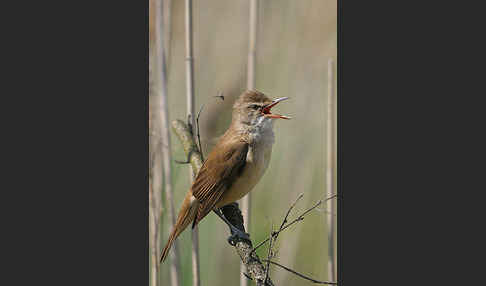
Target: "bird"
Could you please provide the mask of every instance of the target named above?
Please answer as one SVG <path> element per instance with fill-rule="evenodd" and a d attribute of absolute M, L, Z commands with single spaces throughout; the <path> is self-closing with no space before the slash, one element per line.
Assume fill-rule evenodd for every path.
<path fill-rule="evenodd" d="M 192 222 L 192 229 L 208 214 L 213 210 L 230 228 L 231 232 L 242 238 L 250 239 L 248 235 L 235 227 L 222 215 L 220 208 L 240 199 L 252 190 L 262 177 L 268 166 L 271 158 L 272 149 L 275 139 L 273 128 L 274 119 L 292 119 L 287 116 L 271 113 L 271 109 L 280 102 L 289 99 L 288 97 L 277 98 L 272 100 L 263 93 L 255 90 L 246 90 L 237 98 L 232 108 L 232 120 L 230 126 L 220 138 L 204 162 L 193 182 L 183 201 L 175 224 L 161 255 L 160 262 L 165 260 L 175 240 Z"/>

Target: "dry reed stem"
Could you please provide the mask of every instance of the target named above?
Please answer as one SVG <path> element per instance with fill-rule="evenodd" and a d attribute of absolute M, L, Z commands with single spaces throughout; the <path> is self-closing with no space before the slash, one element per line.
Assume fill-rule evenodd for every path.
<path fill-rule="evenodd" d="M 157 260 L 159 250 L 157 247 L 157 241 L 158 229 L 155 217 L 157 213 L 155 199 L 153 193 L 153 186 L 152 182 L 153 178 L 154 154 L 154 147 L 157 142 L 152 135 L 154 133 L 153 114 L 149 108 L 149 136 L 150 140 L 149 161 L 149 237 L 150 257 L 151 261 L 150 278 L 150 286 L 158 286 L 159 268 L 158 258 Z M 150 57 L 149 62 L 149 97 L 153 91 L 153 86 L 152 57 Z"/>
<path fill-rule="evenodd" d="M 257 21 L 258 5 L 257 0 L 250 0 L 249 11 L 249 47 L 247 69 L 247 89 L 251 90 L 255 89 L 255 76 L 256 54 L 257 30 Z M 249 192 L 241 201 L 241 206 L 243 213 L 245 225 L 245 229 L 249 230 L 250 226 L 250 222 L 251 200 L 251 195 Z M 244 275 L 244 271 L 245 267 L 243 263 L 240 266 L 240 286 L 244 286 L 248 285 L 248 281 Z"/>
<path fill-rule="evenodd" d="M 193 47 L 193 37 L 192 14 L 192 0 L 185 0 L 185 17 L 186 49 L 186 90 L 187 110 L 187 114 L 192 133 L 193 134 L 195 123 L 195 103 L 194 80 L 194 70 Z M 200 286 L 199 246 L 198 231 L 198 226 L 195 226 L 192 230 L 192 249 L 191 254 L 193 281 L 193 286 Z M 190 182 L 192 182 L 194 178 L 194 171 L 190 165 L 190 169 L 189 174 Z"/>
<path fill-rule="evenodd" d="M 155 10 L 155 47 L 156 51 L 155 55 L 156 61 L 156 65 L 154 70 L 156 70 L 156 84 L 158 104 L 156 114 L 160 113 L 159 124 L 160 122 L 160 134 L 162 142 L 163 169 L 164 179 L 164 191 L 166 198 L 167 211 L 166 212 L 171 228 L 175 223 L 175 216 L 173 202 L 171 175 L 171 155 L 168 108 L 167 85 L 166 67 L 165 63 L 164 46 L 163 8 L 162 0 L 156 0 Z M 177 243 L 176 242 L 170 255 L 170 264 L 171 286 L 179 286 L 179 275 L 180 271 L 179 264 L 179 260 Z M 160 237 L 157 242 L 160 243 Z"/>
<path fill-rule="evenodd" d="M 164 19 L 164 29 L 165 34 L 164 49 L 165 60 L 167 69 L 167 73 L 169 73 L 170 69 L 171 58 L 170 56 L 171 48 L 170 50 L 171 44 L 172 35 L 171 30 L 171 22 L 172 0 L 163 0 L 163 5 L 164 3 L 163 9 L 164 15 L 163 13 Z"/>
<path fill-rule="evenodd" d="M 149 240 L 151 260 L 151 267 L 150 286 L 159 286 L 158 277 L 159 270 L 158 255 L 158 250 L 156 245 L 157 237 L 157 232 L 158 230 L 155 217 L 156 213 L 152 185 L 149 181 L 149 221 L 150 235 Z"/>
<path fill-rule="evenodd" d="M 326 170 L 327 180 L 326 189 L 328 197 L 334 195 L 334 162 L 333 158 L 334 152 L 334 105 L 333 103 L 334 93 L 333 61 L 331 57 L 328 62 L 328 85 L 327 108 L 327 166 Z M 334 235 L 335 237 L 335 218 L 331 215 L 327 215 L 328 239 L 328 278 L 332 281 L 336 281 L 336 253 Z M 335 213 L 334 207 L 336 203 L 333 201 L 327 201 L 327 208 L 331 214 Z"/>

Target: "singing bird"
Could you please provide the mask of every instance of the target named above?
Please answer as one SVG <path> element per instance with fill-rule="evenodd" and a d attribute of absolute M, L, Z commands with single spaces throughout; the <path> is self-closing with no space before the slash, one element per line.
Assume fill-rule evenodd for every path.
<path fill-rule="evenodd" d="M 288 97 L 283 97 L 272 100 L 259 91 L 252 90 L 243 92 L 233 105 L 232 122 L 227 130 L 212 150 L 199 171 L 181 206 L 177 219 L 161 257 L 161 261 L 165 260 L 172 245 L 181 232 L 191 223 L 193 229 L 209 212 L 213 211 L 228 224 L 232 233 L 248 239 L 248 235 L 233 226 L 223 215 L 219 209 L 224 206 L 240 199 L 253 189 L 261 178 L 268 166 L 271 157 L 272 147 L 274 142 L 273 119 L 290 119 L 290 117 L 271 113 L 271 108 Z"/>

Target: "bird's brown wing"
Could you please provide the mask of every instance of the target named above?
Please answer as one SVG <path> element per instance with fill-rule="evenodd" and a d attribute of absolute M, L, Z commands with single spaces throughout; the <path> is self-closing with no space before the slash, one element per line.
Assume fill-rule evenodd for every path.
<path fill-rule="evenodd" d="M 241 141 L 237 141 L 230 144 L 220 145 L 215 147 L 218 151 L 212 151 L 201 168 L 191 188 L 193 195 L 198 201 L 200 205 L 192 226 L 193 227 L 213 209 L 219 200 L 222 194 L 231 187 L 231 185 L 241 173 L 245 167 L 248 150 L 248 143 Z"/>

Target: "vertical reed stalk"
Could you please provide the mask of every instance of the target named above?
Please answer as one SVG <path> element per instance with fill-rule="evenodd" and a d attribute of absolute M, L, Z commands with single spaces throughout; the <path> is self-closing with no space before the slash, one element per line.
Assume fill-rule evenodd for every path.
<path fill-rule="evenodd" d="M 194 80 L 194 69 L 193 46 L 193 36 L 192 13 L 192 0 L 185 0 L 185 22 L 186 44 L 186 91 L 187 109 L 187 113 L 194 135 L 195 119 L 195 103 Z M 195 226 L 192 232 L 192 264 L 193 282 L 193 286 L 200 286 L 199 255 L 198 226 Z M 194 180 L 192 166 L 189 165 L 189 173 L 190 181 Z"/>
<path fill-rule="evenodd" d="M 328 85 L 327 108 L 327 166 L 326 170 L 327 180 L 327 197 L 331 197 L 334 193 L 334 119 L 334 76 L 333 61 L 331 57 L 328 61 Z M 327 200 L 327 208 L 330 214 L 327 215 L 328 239 L 328 280 L 332 281 L 336 281 L 336 249 L 334 245 L 335 243 L 334 236 L 335 238 L 335 219 L 333 215 L 335 212 L 335 200 Z"/>
<path fill-rule="evenodd" d="M 154 137 L 154 127 L 151 109 L 149 107 L 149 135 L 150 141 L 149 156 L 149 236 L 150 258 L 151 263 L 150 270 L 150 286 L 158 286 L 158 278 L 159 268 L 158 257 L 159 249 L 157 248 L 158 228 L 155 215 L 159 213 L 156 208 L 155 198 L 153 194 L 153 183 L 152 185 L 153 175 L 154 153 L 155 152 L 154 147 L 157 141 L 153 139 Z M 153 87 L 153 80 L 152 63 L 153 65 L 152 49 L 150 49 L 149 55 L 149 101 L 152 97 Z"/>
<path fill-rule="evenodd" d="M 186 91 L 187 109 L 187 113 L 190 118 L 190 122 L 193 128 L 194 127 L 195 119 L 195 105 L 194 82 L 194 74 L 193 65 L 194 61 L 193 54 L 193 39 L 192 16 L 192 0 L 185 0 L 185 29 L 186 39 L 185 37 L 186 45 Z"/>
<path fill-rule="evenodd" d="M 249 17 L 249 48 L 247 68 L 247 87 L 250 91 L 255 88 L 255 75 L 256 53 L 257 31 L 257 26 L 258 0 L 250 0 Z"/>
<path fill-rule="evenodd" d="M 159 250 L 157 247 L 158 229 L 155 217 L 157 212 L 155 206 L 153 191 L 151 180 L 149 182 L 149 229 L 150 235 L 149 239 L 150 253 L 151 264 L 150 277 L 150 286 L 159 286 L 159 281 L 158 277 L 159 269 L 159 259 L 158 261 Z"/>
<path fill-rule="evenodd" d="M 175 222 L 175 216 L 174 212 L 172 188 L 171 167 L 171 150 L 169 126 L 167 84 L 166 67 L 164 49 L 163 4 L 161 0 L 156 0 L 155 23 L 155 55 L 156 61 L 155 70 L 157 71 L 156 82 L 158 104 L 158 108 L 155 112 L 160 114 L 159 120 L 160 126 L 160 131 L 162 150 L 164 181 L 164 189 L 165 193 L 167 210 L 166 213 L 171 227 L 169 234 Z M 170 255 L 170 266 L 171 286 L 179 286 L 179 260 L 177 243 L 174 243 L 173 250 Z M 159 237 L 158 244 L 162 243 Z M 158 191 L 154 191 L 155 196 Z M 157 215 L 161 216 L 161 212 Z"/>
<path fill-rule="evenodd" d="M 255 89 L 255 77 L 256 53 L 257 31 L 257 26 L 258 0 L 250 0 L 249 11 L 249 47 L 247 69 L 247 89 L 251 90 Z M 251 193 L 248 193 L 241 201 L 241 208 L 244 220 L 244 226 L 246 231 L 250 232 L 250 217 L 251 203 Z M 248 286 L 248 280 L 244 274 L 246 270 L 244 263 L 240 263 L 240 286 Z"/>
<path fill-rule="evenodd" d="M 164 15 L 163 13 L 164 24 L 163 22 L 164 28 L 165 37 L 164 46 L 164 52 L 166 64 L 167 73 L 169 73 L 170 69 L 171 58 L 170 55 L 170 45 L 172 37 L 171 28 L 171 22 L 172 0 L 163 0 L 163 9 Z"/>

